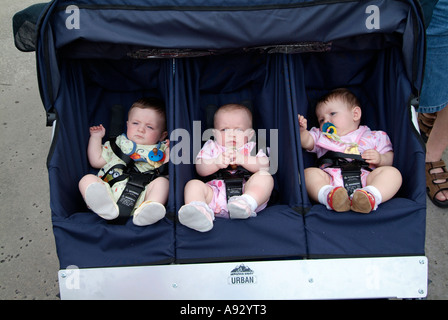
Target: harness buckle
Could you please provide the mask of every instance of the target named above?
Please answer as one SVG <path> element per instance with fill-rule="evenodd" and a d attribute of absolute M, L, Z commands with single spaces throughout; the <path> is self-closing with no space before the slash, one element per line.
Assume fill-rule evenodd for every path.
<path fill-rule="evenodd" d="M 229 178 L 225 179 L 226 193 L 227 200 L 234 196 L 239 196 L 243 194 L 243 180 L 245 180 L 241 177 L 236 177 L 234 178 Z"/>
<path fill-rule="evenodd" d="M 348 195 L 351 196 L 356 189 L 358 189 L 362 188 L 361 175 L 361 171 L 359 170 L 353 170 L 345 171 L 341 168 L 341 172 L 343 179 L 344 187 L 347 191 Z"/>
<path fill-rule="evenodd" d="M 117 205 L 119 209 L 119 216 L 115 219 L 108 223 L 115 224 L 123 224 L 127 221 L 131 214 L 134 208 L 135 204 L 148 183 L 151 181 L 154 176 L 154 173 L 148 175 L 143 173 L 135 172 L 130 172 L 128 181 L 121 195 L 117 201 Z"/>
<path fill-rule="evenodd" d="M 356 189 L 362 188 L 361 175 L 361 169 L 371 170 L 368 164 L 363 160 L 361 156 L 357 155 L 340 153 L 331 151 L 329 151 L 324 155 L 318 159 L 318 165 L 322 168 L 340 168 L 343 179 L 344 187 L 347 191 L 348 195 L 351 196 Z M 352 161 L 346 160 L 348 159 L 352 159 Z"/>

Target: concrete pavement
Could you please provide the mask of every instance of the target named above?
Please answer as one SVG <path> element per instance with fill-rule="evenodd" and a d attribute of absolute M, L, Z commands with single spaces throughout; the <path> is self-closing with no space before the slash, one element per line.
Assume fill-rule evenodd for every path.
<path fill-rule="evenodd" d="M 50 215 L 48 173 L 46 167 L 46 161 L 51 139 L 51 128 L 46 127 L 46 118 L 39 94 L 36 73 L 34 53 L 22 53 L 14 47 L 12 29 L 12 16 L 17 12 L 35 3 L 44 2 L 35 0 L 16 1 L 12 0 L 3 0 L 3 8 L 0 13 L 0 43 L 1 47 L 0 70 L 0 199 L 0 299 L 58 299 L 59 290 L 57 280 L 58 264 Z M 448 299 L 448 209 L 439 209 L 428 200 L 427 221 L 426 252 L 429 262 L 429 283 L 427 300 Z M 448 156 L 446 152 L 443 159 L 448 162 Z"/>

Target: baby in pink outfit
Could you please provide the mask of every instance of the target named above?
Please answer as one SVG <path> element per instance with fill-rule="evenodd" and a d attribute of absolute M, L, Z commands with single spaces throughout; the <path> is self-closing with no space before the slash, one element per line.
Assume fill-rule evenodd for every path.
<path fill-rule="evenodd" d="M 206 184 L 213 189 L 213 197 L 211 201 L 208 205 L 214 212 L 215 217 L 229 218 L 229 213 L 227 203 L 226 186 L 224 180 L 219 179 L 215 179 L 207 182 Z M 204 145 L 197 157 L 196 160 L 211 160 L 215 159 L 220 155 L 226 152 L 227 148 L 224 146 L 213 140 L 208 140 Z M 250 156 L 251 152 L 257 144 L 251 140 L 236 150 L 246 156 Z M 260 211 L 266 207 L 267 201 L 254 210 L 254 212 L 251 212 L 251 216 L 256 216 L 256 213 Z M 264 157 L 265 161 L 269 161 L 266 154 L 260 149 L 255 157 Z M 245 189 L 245 181 L 243 184 L 243 192 Z M 230 170 L 231 174 L 237 170 Z"/>
<path fill-rule="evenodd" d="M 358 129 L 344 136 L 340 137 L 341 142 L 330 139 L 318 128 L 312 128 L 309 132 L 315 142 L 314 147 L 310 152 L 315 152 L 319 158 L 329 151 L 332 151 L 344 153 L 350 153 L 348 149 L 356 144 L 359 154 L 363 154 L 366 151 L 372 149 L 382 154 L 392 151 L 392 144 L 387 134 L 382 131 L 372 131 L 366 126 L 359 126 Z M 331 184 L 335 186 L 342 186 L 344 185 L 340 168 L 324 168 L 323 170 L 329 174 L 331 178 Z M 367 186 L 367 176 L 371 172 L 365 169 L 361 169 L 361 181 L 363 186 Z M 374 169 L 373 164 L 369 168 Z"/>
<path fill-rule="evenodd" d="M 306 168 L 305 173 L 305 180 L 308 193 L 313 200 L 325 205 L 329 209 L 341 212 L 351 210 L 363 213 L 368 213 L 377 208 L 379 204 L 392 198 L 400 188 L 402 180 L 400 172 L 392 166 L 393 160 L 393 151 L 391 141 L 384 131 L 372 131 L 366 126 L 360 126 L 361 112 L 360 104 L 357 98 L 347 89 L 336 89 L 320 99 L 316 106 L 316 113 L 320 127 L 307 130 L 307 120 L 302 116 L 298 114 L 302 147 L 308 151 L 316 153 L 319 158 L 328 151 L 356 154 L 360 155 L 369 165 L 373 171 L 361 169 L 361 180 L 362 188 L 356 190 L 350 198 L 345 190 L 340 168 Z M 332 123 L 335 127 L 338 136 L 322 133 L 322 128 L 325 123 Z"/>
<path fill-rule="evenodd" d="M 227 202 L 225 181 L 217 179 L 205 183 L 200 180 L 195 179 L 188 182 L 185 187 L 184 194 L 186 204 L 179 209 L 178 215 L 180 223 L 188 227 L 201 232 L 212 230 L 215 217 L 219 217 L 235 219 L 245 219 L 256 216 L 256 213 L 265 208 L 271 194 L 274 184 L 272 176 L 268 173 L 269 165 L 269 159 L 263 151 L 259 150 L 256 156 L 250 156 L 251 152 L 256 146 L 255 142 L 249 141 L 255 133 L 252 127 L 252 115 L 249 109 L 239 104 L 227 104 L 217 110 L 214 117 L 214 140 L 207 141 L 196 158 L 196 169 L 199 175 L 205 177 L 215 173 L 221 169 L 228 169 L 231 173 L 236 166 L 241 166 L 252 174 L 248 180 L 243 183 L 243 195 L 231 197 Z"/>

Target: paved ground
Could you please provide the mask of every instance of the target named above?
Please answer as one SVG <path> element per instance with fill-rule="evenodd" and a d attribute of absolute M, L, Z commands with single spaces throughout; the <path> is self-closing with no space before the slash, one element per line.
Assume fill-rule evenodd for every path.
<path fill-rule="evenodd" d="M 46 166 L 46 160 L 51 138 L 51 128 L 46 127 L 45 113 L 40 99 L 36 77 L 34 53 L 22 53 L 15 48 L 12 37 L 12 15 L 32 4 L 42 2 L 35 0 L 16 1 L 12 0 L 4 0 L 0 14 L 0 44 L 1 48 L 0 73 L 0 211 L 0 299 L 58 299 L 59 290 L 57 280 L 58 264 L 50 218 L 48 177 Z M 437 208 L 428 200 L 426 254 L 429 260 L 429 275 L 428 299 L 448 299 L 448 209 L 444 210 Z M 448 153 L 443 159 L 448 162 Z"/>

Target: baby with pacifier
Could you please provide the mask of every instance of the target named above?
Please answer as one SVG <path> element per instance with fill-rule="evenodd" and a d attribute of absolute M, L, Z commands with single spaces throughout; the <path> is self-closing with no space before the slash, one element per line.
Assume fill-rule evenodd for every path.
<path fill-rule="evenodd" d="M 366 126 L 360 124 L 362 111 L 358 100 L 355 95 L 343 87 L 332 91 L 320 99 L 316 106 L 316 114 L 320 128 L 314 127 L 308 131 L 306 118 L 299 114 L 298 118 L 300 127 L 301 146 L 307 151 L 316 153 L 318 158 L 322 157 L 328 151 L 333 151 L 360 155 L 369 165 L 370 170 L 361 169 L 361 188 L 356 189 L 351 196 L 344 187 L 344 183 L 340 168 L 325 167 L 305 169 L 305 181 L 308 193 L 311 199 L 324 205 L 330 210 L 341 212 L 351 210 L 362 213 L 368 213 L 377 209 L 379 204 L 392 198 L 400 188 L 402 181 L 401 174 L 396 168 L 392 167 L 394 155 L 391 142 L 387 134 L 382 131 L 372 131 Z"/>

